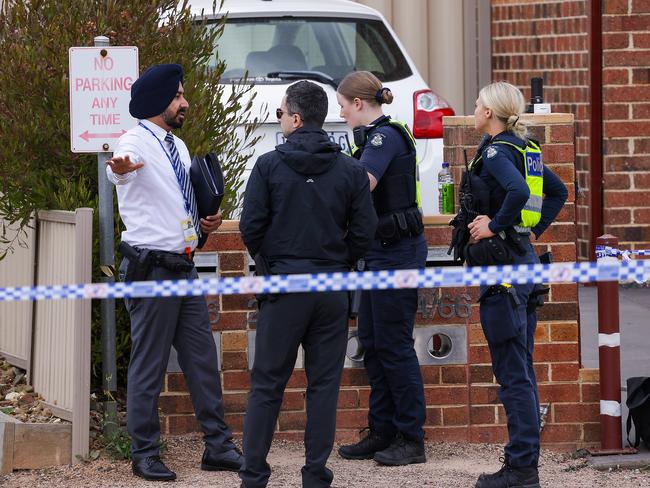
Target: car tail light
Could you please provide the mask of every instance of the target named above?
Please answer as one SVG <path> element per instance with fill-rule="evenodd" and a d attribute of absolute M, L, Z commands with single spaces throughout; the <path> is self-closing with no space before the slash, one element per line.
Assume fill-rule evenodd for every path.
<path fill-rule="evenodd" d="M 430 90 L 429 89 L 416 91 L 413 96 L 414 112 L 413 133 L 414 137 L 419 139 L 426 138 L 439 138 L 443 136 L 442 116 L 451 116 L 455 114 L 453 110 L 446 101 Z"/>

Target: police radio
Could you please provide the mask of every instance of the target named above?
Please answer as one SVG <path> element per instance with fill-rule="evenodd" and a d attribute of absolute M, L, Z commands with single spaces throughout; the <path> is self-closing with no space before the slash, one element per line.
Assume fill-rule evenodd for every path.
<path fill-rule="evenodd" d="M 356 147 L 361 148 L 365 145 L 368 136 L 368 132 L 371 127 L 366 126 L 364 125 L 353 128 L 353 137 L 354 143 Z"/>
<path fill-rule="evenodd" d="M 364 146 L 367 141 L 368 133 L 373 129 L 384 122 L 389 117 L 385 115 L 376 120 L 374 124 L 370 125 L 361 125 L 353 128 L 353 138 L 355 146 L 360 148 Z"/>

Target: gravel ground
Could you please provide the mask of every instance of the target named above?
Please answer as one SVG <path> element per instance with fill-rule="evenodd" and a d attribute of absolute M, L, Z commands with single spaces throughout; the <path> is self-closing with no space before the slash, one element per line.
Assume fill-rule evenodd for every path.
<path fill-rule="evenodd" d="M 333 454 L 330 459 L 329 467 L 336 473 L 333 486 L 338 488 L 387 487 L 393 488 L 438 487 L 444 488 L 463 487 L 473 487 L 477 476 L 483 471 L 494 471 L 500 467 L 498 460 L 502 448 L 494 445 L 445 444 L 432 444 L 427 447 L 427 463 L 402 467 L 379 467 L 372 461 L 346 461 Z M 96 461 L 72 467 L 60 467 L 41 470 L 17 472 L 0 479 L 0 486 L 7 488 L 30 487 L 82 487 L 86 488 L 113 487 L 151 487 L 155 484 L 132 477 L 129 463 L 101 458 Z M 542 486 L 546 488 L 567 487 L 593 487 L 626 488 L 650 487 L 650 471 L 646 470 L 599 472 L 587 466 L 585 459 L 543 451 L 540 470 Z M 239 479 L 235 473 L 223 473 L 203 472 L 198 467 L 203 448 L 199 435 L 189 435 L 168 438 L 169 449 L 164 458 L 169 467 L 177 472 L 178 480 L 173 487 L 199 487 L 234 488 L 239 487 Z M 276 442 L 268 459 L 274 470 L 268 486 L 278 488 L 300 487 L 300 470 L 303 460 L 302 446 L 296 443 Z"/>

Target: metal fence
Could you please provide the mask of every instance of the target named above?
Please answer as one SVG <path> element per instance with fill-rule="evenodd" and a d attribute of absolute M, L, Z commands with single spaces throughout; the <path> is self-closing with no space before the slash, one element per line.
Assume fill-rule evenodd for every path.
<path fill-rule="evenodd" d="M 0 351 L 14 364 L 28 370 L 33 388 L 43 396 L 49 408 L 58 416 L 72 422 L 72 462 L 77 462 L 77 456 L 87 457 L 89 445 L 90 346 L 91 342 L 91 302 L 87 300 L 46 301 L 19 303 L 17 309 L 0 303 Z M 91 283 L 92 245 L 92 209 L 81 208 L 73 212 L 55 211 L 39 211 L 29 250 L 21 250 L 0 261 L 0 286 L 31 285 L 48 285 L 66 283 Z M 37 278 L 29 282 L 30 273 Z"/>

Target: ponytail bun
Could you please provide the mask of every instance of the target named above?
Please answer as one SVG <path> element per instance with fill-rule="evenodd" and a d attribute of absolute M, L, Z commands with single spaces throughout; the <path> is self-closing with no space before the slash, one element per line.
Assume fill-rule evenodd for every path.
<path fill-rule="evenodd" d="M 388 104 L 392 103 L 393 99 L 393 95 L 390 89 L 385 87 L 383 87 L 377 91 L 375 95 L 375 99 L 377 103 L 382 104 Z"/>
<path fill-rule="evenodd" d="M 392 103 L 394 98 L 391 90 L 387 88 L 386 88 L 382 90 L 382 103 L 385 104 L 390 104 Z"/>

